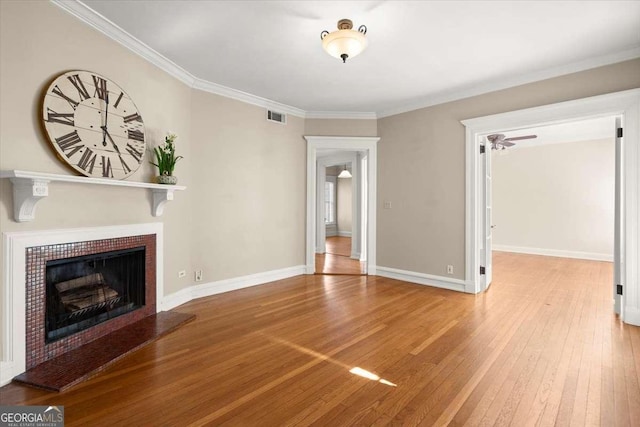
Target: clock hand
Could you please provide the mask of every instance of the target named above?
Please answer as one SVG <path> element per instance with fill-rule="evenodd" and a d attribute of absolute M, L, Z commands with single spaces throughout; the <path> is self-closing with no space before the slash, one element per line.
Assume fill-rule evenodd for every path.
<path fill-rule="evenodd" d="M 106 147 L 107 146 L 106 139 L 107 133 L 108 113 L 108 93 L 106 93 L 105 96 L 105 107 L 104 126 L 102 127 L 103 131 L 103 140 L 102 144 Z"/>
<path fill-rule="evenodd" d="M 119 149 L 115 143 L 111 136 L 108 132 L 106 126 L 104 126 L 102 127 L 105 134 L 109 139 L 109 140 L 116 151 L 120 156 L 121 153 Z"/>
<path fill-rule="evenodd" d="M 109 92 L 105 93 L 105 128 L 107 127 L 108 117 L 108 106 L 109 104 L 108 93 Z"/>

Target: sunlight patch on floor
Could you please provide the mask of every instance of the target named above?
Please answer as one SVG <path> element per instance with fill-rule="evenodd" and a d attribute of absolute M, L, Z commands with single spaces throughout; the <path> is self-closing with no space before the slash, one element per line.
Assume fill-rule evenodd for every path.
<path fill-rule="evenodd" d="M 375 374 L 359 367 L 354 367 L 350 369 L 348 365 L 337 360 L 329 356 L 280 338 L 264 334 L 259 332 L 260 335 L 264 336 L 273 341 L 281 344 L 300 352 L 314 357 L 321 360 L 325 360 L 329 362 L 349 370 L 350 373 L 371 380 L 380 382 L 382 384 L 394 387 L 397 387 L 397 384 L 382 378 Z"/>

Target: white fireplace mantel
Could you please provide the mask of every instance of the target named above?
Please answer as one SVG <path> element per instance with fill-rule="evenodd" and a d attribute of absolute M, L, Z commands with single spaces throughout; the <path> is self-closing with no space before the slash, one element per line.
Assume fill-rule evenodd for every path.
<path fill-rule="evenodd" d="M 18 222 L 27 222 L 35 220 L 35 209 L 38 201 L 49 195 L 49 184 L 53 182 L 62 182 L 92 185 L 100 185 L 142 188 L 151 190 L 153 198 L 152 215 L 156 217 L 162 215 L 165 203 L 172 200 L 175 190 L 186 190 L 185 186 L 155 184 L 149 183 L 130 181 L 113 180 L 101 178 L 93 178 L 26 171 L 16 170 L 2 170 L 0 174 L 0 178 L 9 178 L 13 185 L 14 220 Z"/>
<path fill-rule="evenodd" d="M 156 287 L 156 312 L 162 311 L 164 294 L 164 250 L 163 223 L 150 223 L 86 228 L 6 232 L 1 233 L 3 249 L 3 260 L 5 268 L 0 289 L 0 387 L 10 382 L 13 377 L 25 371 L 26 367 L 26 270 L 26 250 L 30 247 L 126 237 L 152 234 L 156 235 L 156 263 L 155 267 Z"/>

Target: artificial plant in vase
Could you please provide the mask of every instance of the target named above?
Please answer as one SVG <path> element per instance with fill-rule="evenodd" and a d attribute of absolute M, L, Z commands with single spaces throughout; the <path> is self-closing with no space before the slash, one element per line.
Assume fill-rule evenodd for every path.
<path fill-rule="evenodd" d="M 161 184 L 170 184 L 175 185 L 177 182 L 177 178 L 173 174 L 177 161 L 184 157 L 182 156 L 175 156 L 175 140 L 177 139 L 177 135 L 170 132 L 169 131 L 165 137 L 164 145 L 155 147 L 153 150 L 156 162 L 149 162 L 158 168 L 159 174 L 157 177 L 157 182 Z"/>

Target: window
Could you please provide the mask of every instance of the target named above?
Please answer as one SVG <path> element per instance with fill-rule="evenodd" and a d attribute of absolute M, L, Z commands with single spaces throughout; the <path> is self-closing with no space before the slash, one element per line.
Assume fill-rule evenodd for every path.
<path fill-rule="evenodd" d="M 325 225 L 331 225 L 336 223 L 336 177 L 327 176 L 325 183 Z"/>

